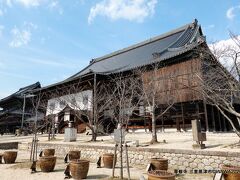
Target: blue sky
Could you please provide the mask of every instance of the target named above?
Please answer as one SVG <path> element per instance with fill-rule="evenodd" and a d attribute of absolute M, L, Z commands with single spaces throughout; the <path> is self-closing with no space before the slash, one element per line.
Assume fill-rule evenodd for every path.
<path fill-rule="evenodd" d="M 203 0 L 199 1 L 185 0 L 75 0 L 0 0 L 0 99 L 16 91 L 20 88 L 39 81 L 44 86 L 63 80 L 73 74 L 77 72 L 87 65 L 92 58 L 98 57 L 166 32 L 183 25 L 192 22 L 196 17 L 202 26 L 204 34 L 207 36 L 208 43 L 219 40 L 225 40 L 229 38 L 228 32 L 230 30 L 237 34 L 240 33 L 240 0 Z"/>

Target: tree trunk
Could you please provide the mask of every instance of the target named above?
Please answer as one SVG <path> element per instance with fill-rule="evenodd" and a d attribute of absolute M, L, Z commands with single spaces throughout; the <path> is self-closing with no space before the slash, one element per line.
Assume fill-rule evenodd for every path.
<path fill-rule="evenodd" d="M 91 141 L 94 141 L 94 143 L 97 139 L 97 128 L 93 125 L 92 129 L 91 127 L 92 133 L 92 137 Z"/>
<path fill-rule="evenodd" d="M 154 114 L 155 110 L 153 110 L 152 115 L 152 141 L 151 139 L 150 143 L 153 144 L 158 142 L 157 137 L 156 125 L 156 121 L 155 112 Z"/>
<path fill-rule="evenodd" d="M 218 108 L 221 113 L 228 121 L 231 125 L 233 129 L 233 130 L 240 139 L 240 131 L 238 131 L 231 119 L 227 116 L 221 108 L 217 105 L 215 105 L 217 108 L 217 110 Z M 237 119 L 239 119 L 238 116 Z"/>
<path fill-rule="evenodd" d="M 239 127 L 240 127 L 240 118 L 238 116 L 237 118 Z"/>
<path fill-rule="evenodd" d="M 50 131 L 51 126 L 49 126 L 48 129 L 48 141 L 50 141 L 51 133 L 51 129 Z"/>
<path fill-rule="evenodd" d="M 97 133 L 93 131 L 92 132 L 92 137 L 91 141 L 94 141 L 94 143 L 97 139 Z"/>

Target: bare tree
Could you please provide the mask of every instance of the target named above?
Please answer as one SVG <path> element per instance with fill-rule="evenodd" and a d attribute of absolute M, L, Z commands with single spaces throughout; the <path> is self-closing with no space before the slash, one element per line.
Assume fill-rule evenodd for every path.
<path fill-rule="evenodd" d="M 112 87 L 110 91 L 108 91 L 108 96 L 112 96 L 111 106 L 111 110 L 113 110 L 112 115 L 116 122 L 122 126 L 126 126 L 127 127 L 130 117 L 134 114 L 134 110 L 138 107 L 141 100 L 142 100 L 142 96 L 141 87 L 142 85 L 139 76 L 135 73 L 138 71 L 132 71 L 131 74 L 124 75 L 123 73 L 118 73 L 112 76 L 110 82 Z"/>
<path fill-rule="evenodd" d="M 99 132 L 104 133 L 104 130 L 107 131 L 109 126 L 105 126 L 105 128 L 103 131 L 104 122 L 105 124 L 104 117 L 104 111 L 109 108 L 110 100 L 111 96 L 107 95 L 106 91 L 109 87 L 104 80 L 100 80 L 96 81 L 94 79 L 94 84 L 90 81 L 84 84 L 82 83 L 81 79 L 73 84 L 69 85 L 65 85 L 62 89 L 64 89 L 64 93 L 58 93 L 58 91 L 54 92 L 54 98 L 50 99 L 48 103 L 49 108 L 51 103 L 58 104 L 58 107 L 54 107 L 54 109 L 50 114 L 56 114 L 62 111 L 66 106 L 76 118 L 74 123 L 77 124 L 77 121 L 82 123 L 86 125 L 91 131 L 92 137 L 91 141 L 97 141 L 97 136 Z"/>
<path fill-rule="evenodd" d="M 159 69 L 163 67 L 157 63 L 152 65 L 150 68 L 141 69 L 141 76 L 143 85 L 142 88 L 144 99 L 145 104 L 148 108 L 151 115 L 152 125 L 152 138 L 150 142 L 151 144 L 156 143 L 158 142 L 157 137 L 157 135 L 156 120 L 162 116 L 174 105 L 176 97 L 171 93 L 171 88 L 168 89 L 167 86 L 171 84 L 174 84 L 174 77 L 168 76 L 163 76 L 159 73 Z M 156 110 L 161 106 L 164 110 L 159 114 L 156 113 Z"/>
<path fill-rule="evenodd" d="M 115 73 L 114 75 L 110 75 L 109 78 L 109 83 L 111 87 L 112 88 L 109 88 L 107 92 L 109 97 L 113 97 L 111 99 L 111 104 L 109 110 L 105 112 L 114 120 L 114 121 L 118 123 L 118 128 L 120 128 L 120 179 L 124 178 L 123 177 L 123 151 L 122 147 L 123 141 L 123 136 L 125 136 L 123 133 L 123 127 L 127 128 L 130 119 L 134 113 L 134 111 L 138 106 L 140 102 L 142 99 L 141 82 L 139 77 L 135 70 L 132 71 L 127 73 Z"/>
<path fill-rule="evenodd" d="M 202 73 L 198 77 L 201 88 L 200 90 L 208 102 L 210 104 L 216 107 L 220 112 L 228 121 L 236 134 L 240 137 L 240 114 L 235 105 L 240 103 L 239 93 L 240 95 L 239 72 L 239 56 L 240 52 L 239 45 L 239 39 L 235 37 L 232 37 L 236 44 L 237 44 L 238 48 L 234 48 L 227 45 L 224 49 L 213 50 L 213 54 L 205 48 L 198 49 L 198 51 L 201 51 L 202 67 Z M 220 63 L 220 59 L 224 57 L 231 61 L 232 61 L 231 68 L 226 68 Z M 235 117 L 235 121 L 233 118 L 231 117 Z"/>

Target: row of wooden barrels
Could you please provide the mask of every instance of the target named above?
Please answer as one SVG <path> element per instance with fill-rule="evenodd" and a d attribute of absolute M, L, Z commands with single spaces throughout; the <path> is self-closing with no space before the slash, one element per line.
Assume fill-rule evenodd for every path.
<path fill-rule="evenodd" d="M 70 172 L 73 179 L 85 179 L 88 173 L 90 161 L 80 159 L 81 151 L 76 150 L 74 151 L 70 151 L 65 158 L 65 162 L 69 161 Z M 150 167 L 148 169 L 148 180 L 175 180 L 175 174 L 171 172 L 168 172 L 168 159 L 162 158 L 152 158 L 150 163 Z M 54 170 L 56 163 L 55 149 L 44 149 L 41 154 L 38 163 L 40 168 L 42 172 L 51 172 Z M 223 172 L 225 180 L 233 180 L 240 179 L 240 167 L 233 166 L 227 165 L 222 165 L 221 168 Z M 0 154 L 0 163 L 2 163 L 2 156 L 6 164 L 14 163 L 17 157 L 17 151 L 6 151 L 2 154 Z M 106 153 L 102 155 L 103 167 L 108 168 L 113 168 L 114 162 L 116 165 L 117 159 L 114 160 L 114 154 L 110 153 Z"/>
<path fill-rule="evenodd" d="M 168 159 L 162 158 L 152 158 L 151 161 L 151 167 L 149 172 L 148 173 L 148 179 L 151 180 L 162 180 L 160 179 L 169 180 L 175 180 L 175 174 L 167 171 L 168 169 Z M 68 156 L 68 158 L 70 162 L 70 170 L 71 176 L 75 179 L 85 179 L 87 176 L 89 168 L 89 161 L 87 160 L 82 160 L 80 159 L 81 153 L 80 151 L 69 151 Z M 56 163 L 56 156 L 54 156 L 55 150 L 53 149 L 45 149 L 44 148 L 43 153 L 44 156 L 40 157 L 39 162 L 39 164 L 41 171 L 45 172 L 49 172 L 53 171 Z M 114 161 L 114 154 L 110 153 L 106 153 L 102 155 L 102 157 L 103 167 L 108 168 L 113 168 L 115 162 L 115 165 L 117 161 L 116 156 Z"/>

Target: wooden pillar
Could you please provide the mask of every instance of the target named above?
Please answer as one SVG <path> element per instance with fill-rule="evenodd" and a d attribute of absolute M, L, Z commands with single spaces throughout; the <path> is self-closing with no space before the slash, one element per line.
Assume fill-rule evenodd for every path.
<path fill-rule="evenodd" d="M 226 132 L 227 131 L 226 124 L 226 119 L 223 115 L 223 131 Z"/>
<path fill-rule="evenodd" d="M 94 90 L 93 95 L 93 121 L 95 126 L 96 124 L 96 73 L 94 73 L 94 85 L 93 92 Z"/>
<path fill-rule="evenodd" d="M 209 127 L 207 113 L 207 108 L 206 101 L 204 98 L 203 103 L 204 108 L 205 122 L 206 127 L 205 125 L 206 128 L 206 131 L 209 131 Z"/>
<path fill-rule="evenodd" d="M 180 126 L 179 117 L 176 117 L 176 128 L 178 132 L 181 132 Z"/>
<path fill-rule="evenodd" d="M 218 119 L 219 127 L 219 131 L 222 131 L 221 119 L 219 110 L 217 108 L 218 115 Z"/>
<path fill-rule="evenodd" d="M 213 130 L 215 133 L 216 129 L 216 125 L 214 112 L 214 108 L 215 107 L 211 106 L 211 113 L 213 126 Z"/>
<path fill-rule="evenodd" d="M 196 111 L 197 115 L 197 118 L 200 119 L 199 110 L 199 102 L 197 100 L 196 105 L 196 109 L 197 113 Z"/>
<path fill-rule="evenodd" d="M 185 125 L 184 114 L 184 110 L 183 103 L 181 103 L 181 107 L 182 121 L 182 128 L 185 132 Z"/>

